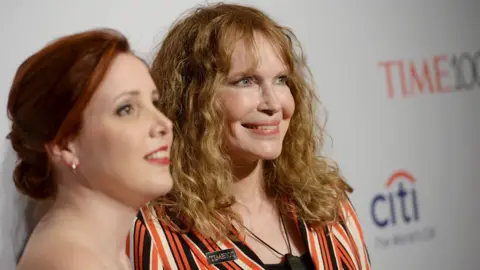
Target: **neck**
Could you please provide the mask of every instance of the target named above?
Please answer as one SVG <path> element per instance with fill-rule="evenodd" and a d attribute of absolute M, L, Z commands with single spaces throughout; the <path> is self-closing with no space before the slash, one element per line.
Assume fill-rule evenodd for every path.
<path fill-rule="evenodd" d="M 69 230 L 75 238 L 84 239 L 87 245 L 100 253 L 113 256 L 121 256 L 125 253 L 127 234 L 137 210 L 114 199 L 109 197 L 103 193 L 86 188 L 80 185 L 74 185 L 60 184 L 55 202 L 48 214 L 52 220 L 56 219 L 63 223 L 62 225 Z"/>
<path fill-rule="evenodd" d="M 254 161 L 256 162 L 244 163 L 240 165 L 234 165 L 233 172 L 235 179 L 235 183 L 230 187 L 231 192 L 235 197 L 237 206 L 239 205 L 244 207 L 250 212 L 255 211 L 255 212 L 259 211 L 264 203 L 268 201 L 266 194 L 263 187 L 263 161 Z"/>

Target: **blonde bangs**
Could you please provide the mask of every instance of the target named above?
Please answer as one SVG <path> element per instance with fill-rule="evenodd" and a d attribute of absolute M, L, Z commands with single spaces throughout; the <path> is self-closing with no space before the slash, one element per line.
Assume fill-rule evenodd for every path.
<path fill-rule="evenodd" d="M 218 30 L 218 35 L 219 39 L 218 44 L 217 67 L 220 72 L 225 76 L 230 72 L 231 62 L 232 55 L 238 43 L 243 42 L 246 48 L 245 57 L 251 63 L 247 73 L 253 73 L 259 65 L 258 45 L 254 36 L 257 34 L 263 35 L 271 44 L 279 57 L 289 72 L 293 72 L 295 68 L 295 55 L 292 54 L 292 46 L 290 34 L 282 28 L 272 26 L 263 21 L 250 20 L 247 22 L 240 23 L 232 18 L 228 18 L 224 23 L 219 25 Z"/>

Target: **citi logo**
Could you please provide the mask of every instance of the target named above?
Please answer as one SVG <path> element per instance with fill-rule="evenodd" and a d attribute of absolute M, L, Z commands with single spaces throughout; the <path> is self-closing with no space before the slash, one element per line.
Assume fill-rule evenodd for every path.
<path fill-rule="evenodd" d="M 417 193 L 415 188 L 416 180 L 412 174 L 405 170 L 398 170 L 389 177 L 385 185 L 385 191 L 377 194 L 372 199 L 370 207 L 371 217 L 375 225 L 382 228 L 392 227 L 401 224 L 408 224 L 419 221 L 420 217 L 419 213 Z"/>

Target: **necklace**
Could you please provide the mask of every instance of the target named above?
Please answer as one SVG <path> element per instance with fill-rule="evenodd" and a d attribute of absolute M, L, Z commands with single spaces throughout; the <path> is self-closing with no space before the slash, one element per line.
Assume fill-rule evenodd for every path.
<path fill-rule="evenodd" d="M 271 250 L 279 255 L 279 256 L 284 258 L 286 268 L 292 270 L 306 270 L 306 269 L 300 257 L 292 254 L 292 251 L 288 233 L 282 214 L 280 214 L 280 219 L 283 229 L 284 230 L 287 243 L 288 253 L 284 255 L 264 241 L 245 226 L 243 226 L 253 237 Z"/>

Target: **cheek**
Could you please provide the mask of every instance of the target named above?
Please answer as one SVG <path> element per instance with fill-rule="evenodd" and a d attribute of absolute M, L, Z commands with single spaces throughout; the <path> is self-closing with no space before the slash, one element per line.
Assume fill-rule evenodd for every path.
<path fill-rule="evenodd" d="M 295 111 L 295 102 L 293 96 L 290 92 L 289 92 L 280 96 L 280 101 L 282 105 L 283 114 L 283 118 L 286 119 L 290 119 L 293 115 Z"/>
<path fill-rule="evenodd" d="M 230 92 L 225 94 L 221 96 L 221 101 L 223 109 L 228 121 L 231 122 L 239 121 L 247 115 L 253 111 L 255 111 L 258 105 L 259 100 L 256 96 L 249 93 L 236 93 Z"/>
<path fill-rule="evenodd" d="M 99 129 L 88 131 L 82 134 L 80 152 L 79 150 L 78 157 L 81 163 L 82 163 L 84 167 L 88 167 L 98 165 L 108 159 L 106 158 L 109 154 L 110 151 L 109 148 L 112 148 L 108 145 L 111 143 L 109 139 L 108 133 L 106 134 L 103 129 L 99 128 Z"/>
<path fill-rule="evenodd" d="M 138 141 L 138 134 L 140 131 L 135 129 L 129 130 L 125 130 L 112 127 L 107 124 L 98 125 L 96 129 L 91 129 L 88 133 L 84 135 L 82 142 L 82 147 L 81 156 L 78 157 L 85 163 L 89 163 L 89 165 L 93 170 L 96 166 L 103 167 L 103 164 L 109 164 L 113 165 L 113 162 L 117 163 L 117 160 L 127 159 L 129 155 L 131 155 Z M 137 137 L 133 133 L 137 132 Z"/>

